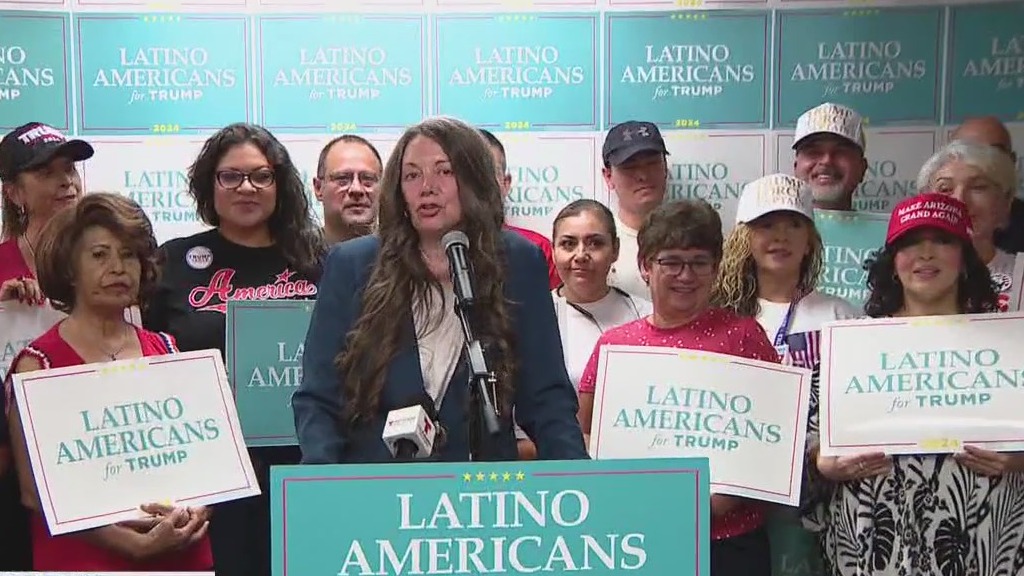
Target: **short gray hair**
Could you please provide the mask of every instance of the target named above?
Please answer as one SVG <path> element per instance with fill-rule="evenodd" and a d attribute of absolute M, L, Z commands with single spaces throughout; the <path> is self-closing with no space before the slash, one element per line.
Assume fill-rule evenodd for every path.
<path fill-rule="evenodd" d="M 953 161 L 960 161 L 979 170 L 1001 190 L 1008 197 L 1012 197 L 1015 193 L 1017 185 L 1016 167 L 1010 157 L 1005 152 L 994 147 L 961 140 L 953 140 L 930 157 L 923 165 L 917 177 L 917 188 L 918 192 L 928 190 L 936 173 L 947 164 Z"/>

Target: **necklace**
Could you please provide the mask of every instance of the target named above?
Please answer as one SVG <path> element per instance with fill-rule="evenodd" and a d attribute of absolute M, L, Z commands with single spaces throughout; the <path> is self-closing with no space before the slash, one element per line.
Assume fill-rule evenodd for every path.
<path fill-rule="evenodd" d="M 126 324 L 123 338 L 119 346 L 112 352 L 99 344 L 96 345 L 97 350 L 101 352 L 108 357 L 110 361 L 115 361 L 120 354 L 125 350 L 130 340 L 128 330 L 129 326 Z"/>
<path fill-rule="evenodd" d="M 27 234 L 24 234 L 20 237 L 23 242 L 27 250 L 29 258 L 27 263 L 31 266 L 34 265 L 35 257 L 35 253 L 33 244 L 29 240 Z"/>

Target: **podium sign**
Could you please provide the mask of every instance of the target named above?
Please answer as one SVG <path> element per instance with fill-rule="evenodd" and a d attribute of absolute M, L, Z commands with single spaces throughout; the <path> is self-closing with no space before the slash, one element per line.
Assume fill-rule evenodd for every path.
<path fill-rule="evenodd" d="M 638 576 L 705 576 L 709 568 L 709 470 L 707 458 L 693 459 L 432 463 L 395 463 L 366 465 L 290 466 L 272 467 L 271 496 L 273 576 L 327 575 L 350 576 L 368 575 L 515 574 L 584 571 L 593 575 L 623 571 Z"/>

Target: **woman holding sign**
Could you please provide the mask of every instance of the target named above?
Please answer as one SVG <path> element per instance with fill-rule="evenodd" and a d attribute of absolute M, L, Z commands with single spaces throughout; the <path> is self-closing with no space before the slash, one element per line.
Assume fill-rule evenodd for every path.
<path fill-rule="evenodd" d="M 651 312 L 651 303 L 608 284 L 609 271 L 618 258 L 619 242 L 613 214 L 605 204 L 589 199 L 581 199 L 568 204 L 556 215 L 553 225 L 553 259 L 561 283 L 552 293 L 567 370 L 574 387 L 578 386 L 580 378 L 599 336 L 608 329 L 642 318 Z M 517 428 L 521 459 L 532 459 L 536 452 L 532 442 Z"/>
<path fill-rule="evenodd" d="M 731 309 L 741 316 L 755 317 L 770 338 L 783 362 L 812 370 L 811 413 L 816 412 L 821 326 L 826 322 L 860 315 L 852 305 L 842 299 L 819 292 L 815 289 L 822 271 L 823 245 L 814 223 L 813 194 L 803 181 L 788 175 L 774 174 L 753 181 L 744 187 L 739 202 L 735 226 L 725 242 L 723 261 L 712 298 L 716 305 Z M 773 552 L 778 560 L 786 553 L 789 562 L 821 564 L 814 538 L 802 528 L 797 509 L 780 507 L 775 510 L 772 521 Z M 804 484 L 803 497 L 808 498 L 815 481 Z"/>
<path fill-rule="evenodd" d="M 867 574 L 882 576 L 969 574 L 979 576 L 1016 575 L 1021 573 L 1020 555 L 1024 544 L 1024 455 L 992 452 L 967 445 L 962 453 L 894 456 L 878 454 L 815 458 L 821 475 L 833 482 L 834 490 L 826 509 L 820 510 L 825 559 L 833 575 L 848 576 Z M 890 219 L 885 246 L 869 264 L 868 285 L 871 293 L 865 309 L 870 317 L 908 317 L 996 312 L 997 298 L 986 267 L 972 244 L 967 206 L 955 198 L 943 194 L 925 193 L 900 201 Z"/>
<path fill-rule="evenodd" d="M 1000 311 L 1008 311 L 1015 261 L 1015 256 L 998 248 L 995 243 L 995 234 L 1009 213 L 1017 183 L 1015 166 L 1009 156 L 999 148 L 960 141 L 953 141 L 934 154 L 921 168 L 917 181 L 917 190 L 928 190 L 952 196 L 966 204 L 972 226 L 970 230 L 972 243 L 980 258 L 988 267 L 999 296 Z"/>
<path fill-rule="evenodd" d="M 17 373 L 173 353 L 177 351 L 169 336 L 142 330 L 125 320 L 125 311 L 152 287 L 156 278 L 155 245 L 151 224 L 140 206 L 118 194 L 97 193 L 86 196 L 77 205 L 57 213 L 44 229 L 37 247 L 36 259 L 40 286 L 57 308 L 69 316 L 37 339 L 15 358 L 12 371 Z M 34 570 L 41 571 L 198 571 L 210 569 L 212 561 L 208 540 L 206 508 L 172 509 L 153 504 L 142 507 L 155 515 L 151 520 L 114 525 L 55 537 L 50 535 L 43 517 L 17 405 L 9 405 L 10 427 L 23 504 L 32 511 L 31 523 Z M 4 387 L 11 400 L 9 378 Z"/>
<path fill-rule="evenodd" d="M 224 127 L 208 139 L 189 171 L 189 191 L 196 203 L 199 220 L 214 228 L 188 237 L 170 240 L 160 247 L 161 277 L 144 315 L 144 325 L 151 330 L 171 333 L 184 351 L 218 349 L 224 356 L 226 341 L 226 309 L 228 300 L 313 299 L 316 295 L 324 247 L 301 176 L 285 147 L 274 135 L 260 126 L 239 123 Z M 258 496 L 217 504 L 211 530 L 218 576 L 268 576 L 270 572 L 270 529 L 268 485 L 271 465 L 299 463 L 299 451 L 295 446 L 254 447 L 248 451 L 263 492 Z"/>
<path fill-rule="evenodd" d="M 601 335 L 580 380 L 579 391 L 580 402 L 579 419 L 585 433 L 590 433 L 597 380 L 597 367 L 600 349 L 604 345 L 660 346 L 714 352 L 772 362 L 779 360 L 776 353 L 756 320 L 736 315 L 732 310 L 712 307 L 710 299 L 713 285 L 722 257 L 723 245 L 721 220 L 715 209 L 703 200 L 682 200 L 663 205 L 650 214 L 638 233 L 641 274 L 651 288 L 653 313 L 649 316 L 607 331 Z M 768 576 L 771 572 L 769 544 L 764 527 L 764 511 L 759 504 L 745 499 L 713 494 L 711 503 L 712 519 L 711 572 L 713 576 Z"/>
<path fill-rule="evenodd" d="M 16 301 L 34 308 L 18 310 L 19 319 L 9 323 L 0 315 L 0 378 L 4 377 L 14 353 L 21 348 L 26 339 L 38 336 L 60 315 L 44 305 L 45 299 L 36 280 L 35 251 L 41 230 L 59 209 L 75 203 L 81 197 L 82 183 L 75 163 L 89 159 L 94 153 L 92 146 L 83 140 L 68 140 L 56 129 L 37 122 L 31 122 L 14 129 L 0 141 L 0 179 L 3 229 L 0 238 L 0 310 Z M 16 479 L 10 471 L 11 460 L 6 422 L 0 410 L 0 535 L 0 570 L 27 570 L 31 568 L 28 520 L 20 503 Z"/>
<path fill-rule="evenodd" d="M 441 427 L 447 430 L 445 444 L 432 447 L 433 458 L 446 461 L 467 461 L 471 456 L 483 460 L 517 460 L 511 413 L 534 442 L 540 459 L 581 459 L 587 456 L 576 417 L 577 399 L 565 370 L 545 261 L 539 248 L 514 232 L 503 231 L 504 211 L 490 148 L 476 129 L 452 118 L 432 118 L 408 129 L 399 140 L 386 166 L 380 186 L 379 233 L 339 244 L 330 251 L 305 343 L 302 383 L 293 396 L 296 430 L 305 463 L 384 462 L 394 458 L 380 436 L 389 411 L 416 405 L 436 406 Z M 479 394 L 479 387 L 469 385 L 464 334 L 455 309 L 456 294 L 442 238 L 452 230 L 461 230 L 469 241 L 464 250 L 472 269 L 475 304 L 470 313 L 475 337 L 486 345 L 487 364 L 497 380 L 489 390 L 499 413 L 499 432 L 494 436 L 483 434 L 480 411 L 471 410 L 470 394 Z"/>

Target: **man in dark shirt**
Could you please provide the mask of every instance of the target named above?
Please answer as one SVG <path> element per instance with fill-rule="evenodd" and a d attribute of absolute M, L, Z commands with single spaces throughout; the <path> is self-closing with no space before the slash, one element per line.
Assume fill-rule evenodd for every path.
<path fill-rule="evenodd" d="M 994 147 L 1009 155 L 1014 164 L 1017 165 L 1017 156 L 1014 150 L 1011 136 L 1005 125 L 995 117 L 988 116 L 970 118 L 966 119 L 951 135 L 951 139 L 969 141 Z M 995 233 L 995 243 L 998 248 L 1010 253 L 1024 252 L 1024 202 L 1019 198 L 1015 197 L 1011 204 L 1009 212 L 1005 216 L 1005 225 Z"/>

